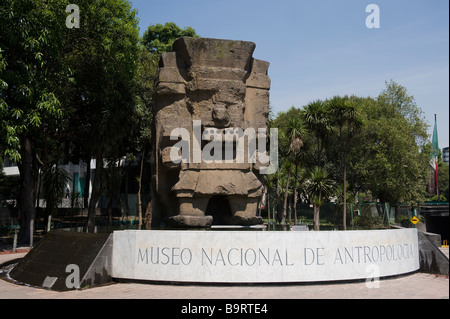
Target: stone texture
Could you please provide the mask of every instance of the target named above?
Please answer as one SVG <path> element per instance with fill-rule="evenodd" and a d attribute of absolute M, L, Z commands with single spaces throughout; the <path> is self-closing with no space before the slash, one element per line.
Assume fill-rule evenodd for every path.
<path fill-rule="evenodd" d="M 213 217 L 211 216 L 198 216 L 180 215 L 176 215 L 178 216 L 173 216 L 168 219 L 168 222 L 169 226 L 178 227 L 192 227 L 205 228 L 210 227 L 213 221 Z"/>
<path fill-rule="evenodd" d="M 258 204 L 262 194 L 263 186 L 259 172 L 259 164 L 247 159 L 247 144 L 244 145 L 244 162 L 233 158 L 229 161 L 209 162 L 195 162 L 192 153 L 194 144 L 195 130 L 193 120 L 201 120 L 201 133 L 208 128 L 216 129 L 219 135 L 225 136 L 227 128 L 238 128 L 244 130 L 251 127 L 256 131 L 261 128 L 266 129 L 269 110 L 269 98 L 270 80 L 267 74 L 269 63 L 252 58 L 255 46 L 253 42 L 202 38 L 191 38 L 185 37 L 175 41 L 173 46 L 174 52 L 164 53 L 161 58 L 159 73 L 156 83 L 154 123 L 153 177 L 152 182 L 156 201 L 153 213 L 153 225 L 158 227 L 162 223 L 179 224 L 184 227 L 188 226 L 199 227 L 198 217 L 213 216 L 213 224 L 224 223 L 248 225 L 261 223 L 261 219 L 256 216 Z M 189 148 L 189 162 L 173 163 L 170 156 L 171 149 L 178 141 L 169 139 L 174 128 L 184 128 L 190 133 Z M 210 199 L 219 197 L 221 201 L 208 205 Z M 204 148 L 208 141 L 203 140 L 200 147 Z M 229 205 L 219 206 L 227 201 Z M 197 216 L 190 219 L 186 216 Z"/>

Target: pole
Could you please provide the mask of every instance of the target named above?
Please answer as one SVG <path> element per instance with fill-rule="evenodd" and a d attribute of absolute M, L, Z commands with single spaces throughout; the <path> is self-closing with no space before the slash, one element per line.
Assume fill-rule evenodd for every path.
<path fill-rule="evenodd" d="M 47 232 L 50 232 L 51 228 L 51 220 L 52 216 L 50 214 L 48 217 L 47 230 Z"/>
<path fill-rule="evenodd" d="M 275 222 L 276 224 L 275 219 L 275 207 L 273 207 L 272 212 L 273 220 L 272 225 L 273 223 L 273 228 L 275 228 Z"/>
<path fill-rule="evenodd" d="M 33 218 L 30 222 L 30 250 L 33 246 L 33 242 L 34 226 L 34 220 Z"/>
<path fill-rule="evenodd" d="M 14 231 L 13 247 L 13 253 L 15 253 L 16 252 L 17 244 L 18 228 L 16 227 L 15 226 Z"/>
<path fill-rule="evenodd" d="M 359 190 L 358 192 L 358 203 L 359 215 L 361 215 L 361 196 Z"/>
<path fill-rule="evenodd" d="M 437 129 L 437 116 L 438 115 L 434 114 L 435 119 L 435 123 L 433 133 L 432 143 L 433 149 L 433 154 L 435 158 L 435 180 L 436 190 L 437 200 L 439 203 L 439 187 L 438 170 L 439 150 L 438 134 Z"/>

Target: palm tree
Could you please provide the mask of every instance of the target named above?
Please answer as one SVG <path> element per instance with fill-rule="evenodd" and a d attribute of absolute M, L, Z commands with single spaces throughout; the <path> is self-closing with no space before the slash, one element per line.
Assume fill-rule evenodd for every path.
<path fill-rule="evenodd" d="M 327 138 L 332 129 L 332 125 L 330 117 L 328 111 L 326 103 L 321 100 L 317 100 L 308 104 L 304 109 L 303 114 L 305 123 L 308 129 L 312 131 L 316 137 L 317 141 L 317 166 L 321 166 L 322 153 L 324 149 Z"/>
<path fill-rule="evenodd" d="M 306 133 L 306 127 L 304 121 L 300 118 L 291 118 L 287 124 L 286 130 L 286 134 L 290 141 L 289 150 L 290 159 L 295 167 L 294 180 L 293 195 L 294 223 L 297 224 L 297 216 L 296 212 L 297 202 L 297 190 L 298 172 L 298 168 L 304 154 L 302 154 L 301 150 L 303 146 L 303 140 Z M 286 196 L 285 199 L 286 202 Z M 290 217 L 289 220 L 290 223 Z"/>
<path fill-rule="evenodd" d="M 286 159 L 283 164 L 284 168 L 285 166 L 285 171 L 287 171 L 287 177 L 286 175 L 282 176 L 282 177 L 279 181 L 282 191 L 283 192 L 284 192 L 283 211 L 282 213 L 281 224 L 285 224 L 287 212 L 287 204 L 289 193 L 289 186 L 291 177 L 292 167 L 292 163 L 288 160 L 290 159 Z M 289 216 L 288 218 L 289 224 L 290 222 L 291 216 Z M 284 190 L 283 189 L 284 186 Z"/>
<path fill-rule="evenodd" d="M 319 167 L 314 167 L 310 173 L 309 178 L 309 182 L 307 186 L 307 192 L 309 196 L 310 200 L 313 205 L 314 215 L 314 220 L 313 222 L 314 226 L 314 230 L 319 230 L 319 222 L 320 208 L 326 198 L 332 193 L 333 187 L 333 183 L 327 172 L 323 169 Z"/>
<path fill-rule="evenodd" d="M 355 102 L 355 98 L 352 98 L 335 96 L 330 100 L 328 102 L 329 113 L 332 120 L 339 130 L 339 134 L 338 139 L 340 147 L 339 148 L 342 158 L 343 184 L 343 225 L 345 231 L 346 229 L 346 221 L 347 175 L 347 157 L 350 150 L 350 143 L 361 126 L 361 119 Z"/>

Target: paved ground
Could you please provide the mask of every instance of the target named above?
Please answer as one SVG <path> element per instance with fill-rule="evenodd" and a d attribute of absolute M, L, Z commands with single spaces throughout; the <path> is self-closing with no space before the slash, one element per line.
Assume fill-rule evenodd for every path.
<path fill-rule="evenodd" d="M 65 292 L 57 292 L 15 284 L 4 280 L 0 280 L 0 299 L 180 299 L 305 299 L 449 299 L 449 281 L 448 276 L 438 276 L 422 273 L 415 273 L 409 275 L 381 280 L 378 287 L 368 288 L 365 282 L 358 282 L 331 284 L 295 285 L 257 285 L 235 286 L 200 285 L 178 285 L 138 283 L 115 283 L 105 286 L 82 290 L 76 290 Z M 0 255 L 0 265 L 10 260 L 23 257 L 26 253 Z"/>

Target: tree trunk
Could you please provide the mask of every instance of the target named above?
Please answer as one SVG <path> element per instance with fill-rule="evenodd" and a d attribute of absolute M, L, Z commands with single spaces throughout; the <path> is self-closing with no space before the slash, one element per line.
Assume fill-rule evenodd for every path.
<path fill-rule="evenodd" d="M 94 227 L 95 225 L 96 205 L 96 204 L 100 197 L 100 192 L 99 190 L 95 190 L 93 189 L 89 203 L 88 214 L 88 221 L 87 225 L 88 229 L 89 232 L 93 232 Z M 94 182 L 96 180 L 95 176 L 94 178 Z"/>
<path fill-rule="evenodd" d="M 268 221 L 269 223 L 271 214 L 270 207 L 270 190 L 271 189 L 267 188 L 267 196 L 266 194 L 267 198 L 266 196 L 267 200 L 267 207 L 268 217 Z"/>
<path fill-rule="evenodd" d="M 145 226 L 147 230 L 150 230 L 151 228 L 152 219 L 153 205 L 153 199 L 154 201 L 153 197 L 147 205 L 145 216 Z"/>
<path fill-rule="evenodd" d="M 319 231 L 320 229 L 320 221 L 319 223 L 320 215 L 320 206 L 322 205 L 314 203 L 313 205 L 314 209 L 314 229 L 315 231 Z M 318 201 L 318 203 L 321 203 L 322 198 L 321 197 L 321 190 L 319 190 Z"/>
<path fill-rule="evenodd" d="M 89 156 L 86 161 L 87 166 L 86 171 L 84 187 L 83 200 L 83 208 L 88 208 L 89 204 L 89 192 L 90 186 L 91 166 L 91 160 Z"/>
<path fill-rule="evenodd" d="M 138 211 L 139 217 L 138 215 L 139 220 L 139 224 L 138 229 L 140 230 L 142 226 L 142 211 L 141 192 L 142 184 L 143 168 L 145 153 L 145 147 L 144 145 L 142 152 L 140 166 L 140 170 L 138 188 L 138 195 L 137 193 L 138 201 Z"/>
<path fill-rule="evenodd" d="M 295 225 L 297 225 L 297 213 L 296 209 L 297 205 L 297 188 L 298 170 L 298 166 L 296 163 L 295 171 L 294 188 L 293 197 L 294 195 L 293 202 L 294 222 Z"/>
<path fill-rule="evenodd" d="M 313 209 L 314 213 L 313 218 L 313 229 L 316 231 L 320 230 L 319 229 L 319 212 L 318 205 L 314 204 L 313 205 Z"/>
<path fill-rule="evenodd" d="M 389 228 L 390 226 L 390 220 L 389 222 L 390 214 L 390 204 L 388 208 L 387 204 L 388 206 L 388 203 L 385 203 L 385 208 L 386 224 Z"/>
<path fill-rule="evenodd" d="M 32 222 L 34 223 L 36 212 L 33 200 L 33 191 L 34 187 L 33 182 L 33 159 L 30 141 L 28 137 L 23 137 L 21 140 L 21 160 L 18 165 L 20 176 L 18 199 L 18 204 L 21 227 L 18 236 L 18 242 L 21 244 L 25 244 L 30 243 L 30 226 Z"/>
<path fill-rule="evenodd" d="M 282 219 L 281 223 L 284 224 L 286 220 L 287 206 L 288 195 L 289 185 L 289 181 L 291 172 L 289 168 L 288 170 L 288 174 L 286 184 L 285 192 L 284 196 L 283 211 Z"/>
<path fill-rule="evenodd" d="M 346 193 L 346 156 L 344 156 L 344 162 L 343 181 L 343 229 L 346 230 L 346 210 L 347 206 Z"/>
<path fill-rule="evenodd" d="M 281 222 L 281 218 L 282 219 L 279 212 L 279 193 L 278 176 L 275 180 L 276 190 L 275 202 L 274 206 L 276 211 L 276 220 L 279 222 Z M 279 174 L 278 172 L 277 174 Z"/>
<path fill-rule="evenodd" d="M 289 196 L 288 201 L 288 224 L 291 225 L 292 213 L 292 205 L 293 199 L 292 201 L 292 196 Z"/>

